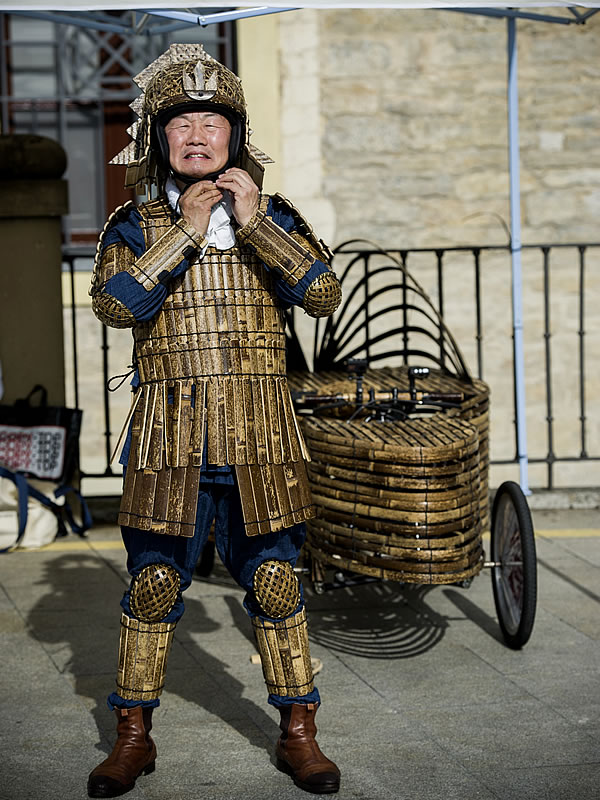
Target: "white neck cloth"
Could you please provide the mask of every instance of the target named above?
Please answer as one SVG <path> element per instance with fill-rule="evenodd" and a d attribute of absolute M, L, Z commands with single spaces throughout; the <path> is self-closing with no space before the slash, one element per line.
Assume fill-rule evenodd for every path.
<path fill-rule="evenodd" d="M 231 222 L 232 211 L 229 193 L 224 190 L 222 200 L 213 207 L 207 231 L 205 235 L 209 245 L 221 250 L 230 249 L 235 243 L 235 234 Z M 170 206 L 178 213 L 180 213 L 179 204 L 181 193 L 173 178 L 169 177 L 166 182 L 165 189 Z"/>

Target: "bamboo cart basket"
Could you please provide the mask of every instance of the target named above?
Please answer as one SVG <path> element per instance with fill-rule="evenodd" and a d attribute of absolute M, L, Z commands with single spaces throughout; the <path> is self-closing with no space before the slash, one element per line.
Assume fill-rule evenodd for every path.
<path fill-rule="evenodd" d="M 302 370 L 289 373 L 290 386 L 311 458 L 308 470 L 317 517 L 307 523 L 306 551 L 310 560 L 313 580 L 318 587 L 327 567 L 364 576 L 407 583 L 468 585 L 484 566 L 495 566 L 494 593 L 503 632 L 508 645 L 520 648 L 530 636 L 535 610 L 535 551 L 528 561 L 523 592 L 523 560 L 515 551 L 515 518 L 519 545 L 525 528 L 528 553 L 534 537 L 527 505 L 516 483 L 499 491 L 501 508 L 492 514 L 502 527 L 492 547 L 497 561 L 485 563 L 481 534 L 490 527 L 488 496 L 489 444 L 489 389 L 484 381 L 471 377 L 458 346 L 431 301 L 400 260 L 377 249 L 388 261 L 374 269 L 366 263 L 363 278 L 349 280 L 358 259 L 351 260 L 339 277 L 352 286 L 341 309 L 327 321 L 322 337 L 317 326 L 313 372 Z M 387 295 L 394 322 L 387 330 L 373 332 L 373 321 L 387 314 L 381 295 Z M 392 273 L 383 289 L 368 289 L 387 272 Z M 401 366 L 377 366 L 377 361 L 404 361 Z M 298 353 L 298 342 L 292 341 L 291 353 Z"/>
<path fill-rule="evenodd" d="M 478 437 L 478 465 L 480 473 L 479 486 L 480 514 L 482 529 L 486 530 L 489 525 L 488 479 L 489 463 L 489 388 L 484 381 L 466 376 L 453 375 L 438 369 L 429 369 L 426 376 L 415 377 L 414 382 L 409 379 L 409 367 L 367 368 L 362 379 L 362 396 L 368 401 L 371 392 L 380 393 L 385 392 L 392 393 L 395 388 L 401 394 L 408 394 L 412 383 L 416 392 L 426 398 L 433 396 L 455 396 L 455 404 L 441 412 L 425 403 L 421 403 L 421 412 L 428 411 L 432 426 L 443 425 L 448 418 L 455 418 L 466 422 L 476 430 Z M 343 369 L 311 373 L 290 373 L 290 380 L 293 396 L 300 408 L 312 397 L 328 397 L 333 400 L 337 397 L 356 397 L 357 381 L 352 378 Z M 349 403 L 324 410 L 319 416 L 324 413 L 338 417 L 351 416 L 356 407 Z M 300 416 L 305 427 L 308 423 L 308 417 Z M 396 423 L 398 429 L 402 428 L 401 423 Z M 309 432 L 304 428 L 305 435 L 310 436 Z M 419 442 L 413 438 L 413 442 L 416 446 Z"/>
<path fill-rule="evenodd" d="M 443 584 L 469 580 L 481 570 L 483 563 L 481 536 L 488 517 L 487 466 L 487 393 L 480 391 L 477 405 L 470 396 L 465 420 L 458 409 L 396 421 L 380 421 L 357 418 L 352 420 L 336 415 L 313 414 L 301 417 L 303 431 L 311 458 L 308 471 L 318 516 L 307 525 L 307 550 L 317 564 L 327 564 L 365 575 L 412 583 Z M 349 396 L 349 379 L 343 380 L 339 375 L 322 374 L 310 376 L 298 392 L 320 393 L 324 396 Z M 366 374 L 364 383 L 377 380 L 379 386 L 393 380 L 398 386 L 408 385 L 408 369 L 379 374 L 375 369 Z M 437 378 L 446 395 L 460 392 L 460 384 Z"/>

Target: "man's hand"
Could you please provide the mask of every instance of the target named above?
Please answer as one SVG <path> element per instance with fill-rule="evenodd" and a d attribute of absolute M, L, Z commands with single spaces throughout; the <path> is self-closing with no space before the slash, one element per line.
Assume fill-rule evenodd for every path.
<path fill-rule="evenodd" d="M 233 167 L 227 170 L 216 179 L 216 186 L 220 189 L 230 191 L 233 213 L 238 223 L 242 226 L 248 222 L 258 209 L 259 201 L 259 192 L 258 188 L 248 173 L 241 169 Z"/>
<path fill-rule="evenodd" d="M 204 235 L 207 231 L 211 215 L 212 207 L 222 199 L 223 194 L 215 184 L 210 181 L 200 181 L 191 185 L 180 197 L 179 205 L 183 218 L 200 234 Z"/>

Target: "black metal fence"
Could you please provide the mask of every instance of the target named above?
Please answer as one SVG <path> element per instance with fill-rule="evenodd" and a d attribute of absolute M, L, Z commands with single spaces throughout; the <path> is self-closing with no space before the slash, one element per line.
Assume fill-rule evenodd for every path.
<path fill-rule="evenodd" d="M 534 447 L 530 444 L 529 463 L 545 465 L 545 488 L 555 488 L 555 465 L 562 462 L 600 462 L 600 408 L 596 396 L 597 371 L 594 365 L 600 354 L 600 317 L 596 310 L 600 297 L 600 243 L 526 245 L 523 249 L 524 298 L 536 298 L 525 303 L 525 325 L 532 304 L 538 317 L 533 337 L 525 340 L 527 379 L 538 395 L 543 388 L 543 400 L 537 399 L 536 408 L 541 408 L 538 426 L 543 424 L 544 437 L 536 436 Z M 468 351 L 467 362 L 476 376 L 488 381 L 486 359 L 498 358 L 497 334 L 486 334 L 490 320 L 501 312 L 504 318 L 511 319 L 510 304 L 489 287 L 492 272 L 502 275 L 495 283 L 510 288 L 511 270 L 509 246 L 472 246 L 389 250 L 389 256 L 398 263 L 399 288 L 404 294 L 404 305 L 393 302 L 385 308 L 386 278 L 377 277 L 382 255 L 370 247 L 358 248 L 350 244 L 337 250 L 333 266 L 354 299 L 344 337 L 339 327 L 322 321 L 316 325 L 313 358 L 316 368 L 325 369 L 349 356 L 361 355 L 374 362 L 390 355 L 390 336 L 401 336 L 405 345 L 395 348 L 408 364 L 407 338 L 412 327 L 407 315 L 405 268 L 424 281 L 434 310 L 447 320 L 461 350 Z M 98 379 L 97 402 L 103 404 L 105 470 L 83 473 L 88 477 L 115 476 L 109 464 L 115 437 L 111 429 L 111 407 L 107 386 L 109 379 L 109 339 L 106 328 L 98 323 L 98 345 L 102 352 L 102 369 Z M 72 396 L 79 405 L 79 342 L 75 280 L 77 259 L 91 259 L 93 248 L 83 247 L 66 249 L 63 260 L 71 278 L 70 331 L 73 387 Z M 558 356 L 552 339 L 567 327 L 577 342 L 559 355 L 561 360 L 568 359 L 568 379 L 554 374 L 554 361 Z M 570 400 L 565 410 L 563 403 L 557 415 L 556 383 L 562 393 L 565 379 L 569 382 Z M 494 458 L 493 448 L 491 464 L 516 464 L 516 427 L 513 402 L 514 455 Z M 568 446 L 556 447 L 557 429 L 572 429 L 577 421 L 577 434 L 569 437 Z M 514 357 L 509 333 L 502 357 L 511 360 L 514 398 Z M 441 342 L 439 351 L 433 342 L 431 358 L 442 364 L 446 354 Z M 528 347 L 541 357 L 528 357 Z M 419 325 L 417 330 L 427 335 L 426 327 Z M 459 334 L 452 327 L 458 320 Z M 461 282 L 457 292 L 456 274 Z"/>
<path fill-rule="evenodd" d="M 80 375 L 81 367 L 79 351 L 80 335 L 78 322 L 76 288 L 76 273 L 81 270 L 87 272 L 95 253 L 95 247 L 90 245 L 63 247 L 63 271 L 67 270 L 69 275 L 70 297 L 69 331 L 70 335 L 70 352 L 65 351 L 65 359 L 71 359 L 72 396 L 75 407 L 80 407 Z M 102 356 L 102 368 L 98 378 L 98 390 L 96 396 L 97 401 L 102 403 L 102 408 L 105 470 L 99 471 L 85 471 L 85 454 L 82 454 L 82 477 L 90 477 L 94 478 L 119 476 L 120 472 L 113 471 L 111 464 L 111 457 L 113 446 L 113 432 L 111 426 L 111 418 L 110 395 L 108 387 L 110 378 L 108 356 L 109 352 L 108 331 L 106 326 L 98 322 L 97 328 L 98 336 L 98 343 Z"/>

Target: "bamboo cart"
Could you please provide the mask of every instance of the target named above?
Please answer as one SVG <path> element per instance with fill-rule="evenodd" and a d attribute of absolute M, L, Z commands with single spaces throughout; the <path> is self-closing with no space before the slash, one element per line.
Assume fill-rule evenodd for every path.
<path fill-rule="evenodd" d="M 521 648 L 531 636 L 536 606 L 536 561 L 533 528 L 526 500 L 518 484 L 508 480 L 498 488 L 490 514 L 488 501 L 489 433 L 489 387 L 481 380 L 471 377 L 456 343 L 432 303 L 398 258 L 379 251 L 379 266 L 363 265 L 363 276 L 356 277 L 358 258 L 350 258 L 344 271 L 337 270 L 343 285 L 351 286 L 340 309 L 316 335 L 315 371 L 299 370 L 289 373 L 290 387 L 311 458 L 309 476 L 318 517 L 308 523 L 306 549 L 315 591 L 325 591 L 325 571 L 332 568 L 342 584 L 345 576 L 362 576 L 365 580 L 382 579 L 406 583 L 467 585 L 485 567 L 490 568 L 496 609 L 504 638 L 509 647 Z M 490 529 L 490 559 L 483 554 L 482 534 Z M 292 328 L 290 354 L 297 359 L 300 349 Z M 385 320 L 387 314 L 393 324 L 373 329 L 375 319 Z M 376 366 L 381 361 L 404 362 L 397 366 Z M 347 244 L 337 254 L 349 255 Z"/>

